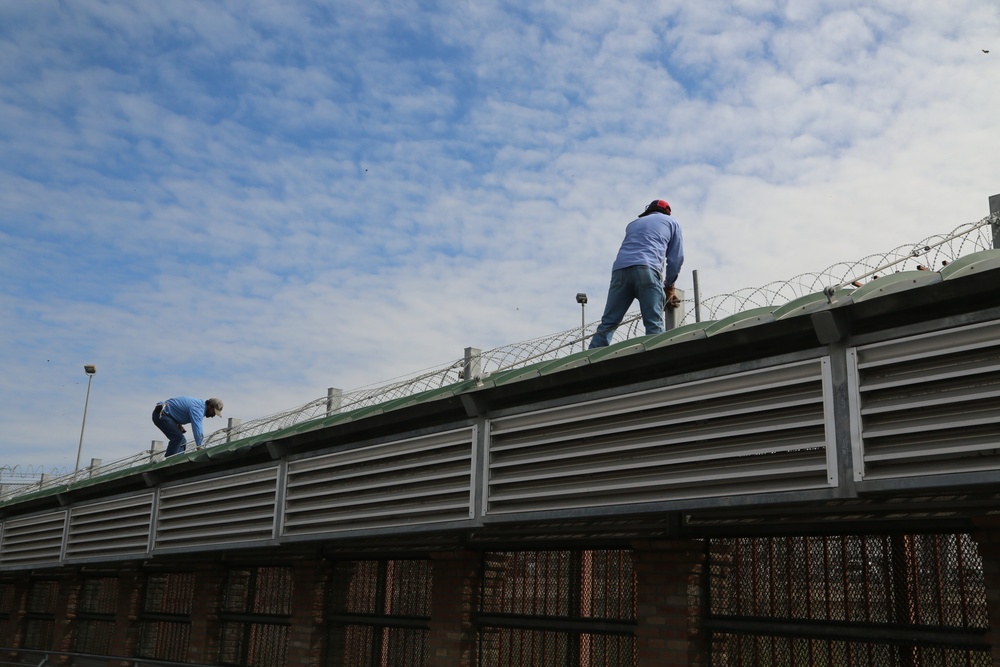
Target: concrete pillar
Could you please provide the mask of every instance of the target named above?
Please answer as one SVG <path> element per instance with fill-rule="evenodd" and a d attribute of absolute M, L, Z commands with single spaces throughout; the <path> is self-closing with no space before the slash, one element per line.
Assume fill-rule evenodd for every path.
<path fill-rule="evenodd" d="M 96 458 L 92 458 L 89 466 L 87 469 L 89 477 L 93 477 L 96 471 L 101 467 L 102 463 L 102 459 Z"/>
<path fill-rule="evenodd" d="M 326 416 L 341 412 L 343 395 L 343 390 L 338 388 L 328 388 L 326 408 Z"/>
<path fill-rule="evenodd" d="M 154 440 L 151 441 L 150 456 L 150 462 L 162 461 L 164 458 L 165 449 L 163 441 Z"/>
<path fill-rule="evenodd" d="M 481 375 L 481 349 L 470 347 L 464 349 L 464 359 L 461 379 L 466 380 L 473 379 Z"/>
<path fill-rule="evenodd" d="M 636 667 L 708 667 L 707 638 L 703 626 L 706 577 L 704 541 L 690 539 L 640 541 L 633 544 L 637 594 L 637 660 Z"/>
<path fill-rule="evenodd" d="M 427 648 L 427 667 L 471 667 L 476 664 L 477 630 L 472 618 L 479 606 L 478 601 L 482 567 L 482 559 L 479 553 L 471 551 L 431 553 L 433 563 L 432 612 Z"/>

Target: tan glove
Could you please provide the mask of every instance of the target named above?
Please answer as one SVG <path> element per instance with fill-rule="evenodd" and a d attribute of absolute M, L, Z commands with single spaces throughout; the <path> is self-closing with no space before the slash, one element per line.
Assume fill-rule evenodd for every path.
<path fill-rule="evenodd" d="M 665 303 L 667 307 L 674 309 L 678 308 L 680 305 L 680 300 L 675 293 L 674 284 L 669 286 L 665 287 L 666 302 Z"/>

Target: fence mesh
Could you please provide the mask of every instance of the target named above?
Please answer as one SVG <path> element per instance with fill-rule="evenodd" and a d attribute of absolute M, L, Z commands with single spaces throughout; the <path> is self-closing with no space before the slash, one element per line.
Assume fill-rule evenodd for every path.
<path fill-rule="evenodd" d="M 385 665 L 404 667 L 422 667 L 427 661 L 428 622 L 431 614 L 432 564 L 427 560 L 367 560 L 363 561 L 338 561 L 335 565 L 329 593 L 328 609 L 332 618 L 328 633 L 328 665 L 340 667 L 381 667 Z"/>
<path fill-rule="evenodd" d="M 190 642 L 190 633 L 195 591 L 195 575 L 190 572 L 149 573 L 146 580 L 146 587 L 140 624 L 140 636 L 137 654 L 141 657 L 182 662 L 187 660 Z"/>
<path fill-rule="evenodd" d="M 806 536 L 716 539 L 711 541 L 709 577 L 710 610 L 713 617 L 731 621 L 780 622 L 797 637 L 758 634 L 752 627 L 742 634 L 719 632 L 712 635 L 712 665 L 718 667 L 765 664 L 782 665 L 983 665 L 983 648 L 976 643 L 976 633 L 989 627 L 983 566 L 975 543 L 969 534 L 889 535 Z M 822 634 L 833 631 L 857 636 L 857 640 L 823 639 Z M 886 629 L 907 630 L 887 638 Z"/>
<path fill-rule="evenodd" d="M 292 572 L 290 567 L 261 566 L 230 569 L 227 576 L 221 614 L 222 630 L 219 664 L 245 667 L 282 667 L 286 664 L 292 606 Z"/>

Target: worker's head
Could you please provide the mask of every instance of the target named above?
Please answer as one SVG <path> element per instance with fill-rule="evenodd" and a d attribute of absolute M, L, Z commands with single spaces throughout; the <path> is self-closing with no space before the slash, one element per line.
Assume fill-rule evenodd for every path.
<path fill-rule="evenodd" d="M 211 417 L 220 416 L 223 409 L 223 402 L 217 398 L 210 398 L 205 403 L 205 417 Z"/>
<path fill-rule="evenodd" d="M 671 214 L 671 206 L 666 200 L 658 199 L 660 200 L 655 200 L 650 203 L 639 217 L 642 217 L 654 213 L 663 213 L 669 215 Z"/>

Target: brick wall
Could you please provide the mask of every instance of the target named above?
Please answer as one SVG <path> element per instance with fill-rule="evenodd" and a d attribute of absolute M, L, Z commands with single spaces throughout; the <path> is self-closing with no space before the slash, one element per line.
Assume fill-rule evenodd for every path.
<path fill-rule="evenodd" d="M 481 553 L 469 551 L 433 553 L 432 615 L 428 640 L 427 667 L 474 667 L 477 644 L 477 634 L 472 615 L 478 610 L 478 598 L 481 579 Z"/>
<path fill-rule="evenodd" d="M 708 665 L 705 633 L 701 625 L 705 580 L 705 548 L 702 540 L 679 540 L 643 541 L 633 543 L 637 590 L 637 667 L 704 667 Z"/>

